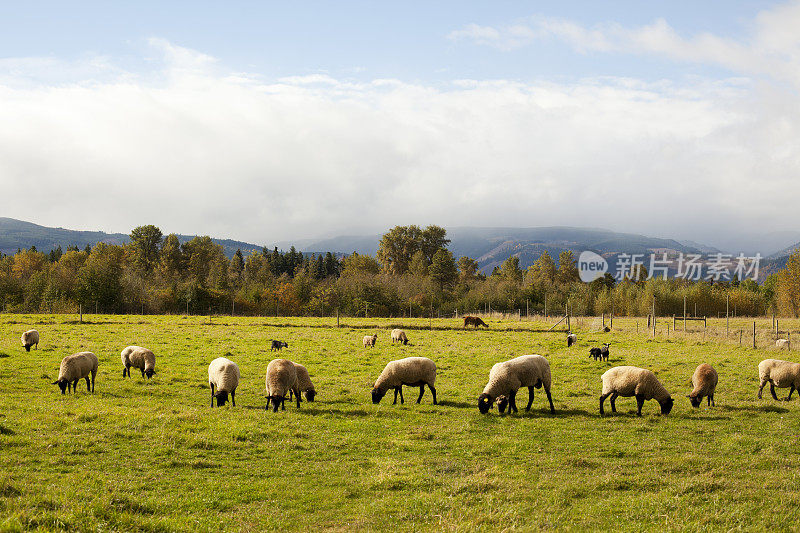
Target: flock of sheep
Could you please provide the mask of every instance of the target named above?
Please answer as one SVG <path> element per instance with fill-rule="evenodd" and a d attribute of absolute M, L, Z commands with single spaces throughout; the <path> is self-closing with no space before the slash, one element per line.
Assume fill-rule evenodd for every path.
<path fill-rule="evenodd" d="M 540 355 L 523 355 L 507 361 L 496 363 L 491 369 L 488 382 L 477 400 L 480 413 L 487 413 L 496 401 L 500 413 L 517 412 L 516 395 L 520 388 L 527 387 L 529 392 L 526 410 L 530 410 L 534 397 L 534 388 L 544 388 L 551 413 L 555 413 L 551 392 L 551 374 L 549 361 Z M 599 413 L 604 415 L 604 401 L 609 398 L 612 412 L 616 412 L 616 397 L 636 397 L 639 417 L 645 400 L 656 399 L 663 415 L 669 414 L 675 401 L 653 373 L 646 369 L 630 366 L 616 366 L 602 374 L 602 392 L 599 399 Z M 394 390 L 394 405 L 399 397 L 404 404 L 402 386 L 420 387 L 417 403 L 420 403 L 427 385 L 436 405 L 436 365 L 431 359 L 424 357 L 409 357 L 389 362 L 376 380 L 371 392 L 373 403 L 378 404 L 389 390 Z M 316 391 L 305 366 L 285 359 L 275 359 L 269 363 L 266 374 L 267 410 L 272 403 L 273 412 L 284 408 L 287 395 L 300 407 L 302 393 L 308 401 L 313 401 Z M 62 393 L 75 392 L 79 381 L 85 379 L 88 391 L 93 393 L 99 359 L 90 351 L 67 356 L 61 362 L 58 378 L 53 384 L 59 385 Z M 223 406 L 229 399 L 235 407 L 235 393 L 239 383 L 240 372 L 237 364 L 224 357 L 213 359 L 208 368 L 208 379 L 211 392 L 211 406 Z M 800 392 L 800 363 L 765 358 L 758 366 L 760 383 L 757 397 L 762 399 L 762 389 L 769 382 L 772 397 L 777 400 L 775 388 L 790 388 L 787 402 L 796 388 Z M 699 407 L 703 398 L 707 398 L 708 406 L 714 405 L 714 394 L 718 379 L 717 373 L 709 364 L 701 363 L 692 376 L 693 391 L 688 395 L 692 407 Z M 122 350 L 123 377 L 130 377 L 131 367 L 140 370 L 143 378 L 155 375 L 155 355 L 151 350 L 138 346 L 129 346 Z M 27 352 L 34 346 L 38 349 L 39 333 L 34 329 L 22 334 L 21 341 Z M 608 361 L 610 342 L 600 348 L 591 348 L 588 356 Z M 409 341 L 404 330 L 394 329 L 391 333 L 391 342 L 407 345 Z M 375 347 L 378 335 L 363 336 L 363 347 Z M 280 350 L 289 344 L 273 340 L 271 350 Z M 577 335 L 569 332 L 567 339 L 568 347 L 576 343 Z M 465 317 L 465 326 L 478 324 Z"/>

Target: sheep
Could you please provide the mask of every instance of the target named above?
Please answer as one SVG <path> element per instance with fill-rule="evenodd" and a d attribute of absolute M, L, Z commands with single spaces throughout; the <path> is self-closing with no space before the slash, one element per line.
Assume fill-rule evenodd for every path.
<path fill-rule="evenodd" d="M 516 398 L 517 391 L 521 387 L 528 387 L 529 395 L 529 400 L 525 410 L 530 410 L 534 397 L 534 388 L 544 388 L 550 407 L 551 413 L 555 413 L 551 392 L 551 375 L 549 362 L 542 355 L 523 355 L 507 361 L 497 363 L 491 368 L 488 382 L 478 400 L 478 409 L 483 414 L 487 414 L 496 399 L 499 412 L 504 413 L 507 405 L 510 412 L 517 413 Z"/>
<path fill-rule="evenodd" d="M 468 326 L 473 326 L 477 329 L 478 326 L 483 326 L 488 330 L 488 326 L 480 317 L 466 316 L 463 318 L 464 322 L 464 329 Z"/>
<path fill-rule="evenodd" d="M 436 377 L 436 365 L 431 359 L 424 357 L 410 357 L 392 361 L 387 364 L 377 379 L 371 392 L 373 404 L 378 404 L 389 389 L 394 389 L 394 406 L 397 402 L 399 392 L 401 405 L 404 401 L 402 390 L 402 386 L 420 386 L 420 393 L 416 403 L 420 403 L 424 393 L 426 384 L 429 388 L 433 397 L 433 404 L 437 406 L 436 391 L 434 386 Z"/>
<path fill-rule="evenodd" d="M 366 347 L 374 347 L 378 337 L 377 333 L 373 335 L 368 335 L 363 337 L 363 346 Z"/>
<path fill-rule="evenodd" d="M 593 347 L 589 349 L 589 357 L 594 358 L 595 361 L 602 358 L 601 353 L 602 353 L 601 349 L 596 347 Z"/>
<path fill-rule="evenodd" d="M 610 343 L 604 343 L 600 353 L 601 357 L 603 361 L 608 361 Z"/>
<path fill-rule="evenodd" d="M 285 411 L 285 397 L 288 392 L 297 387 L 297 372 L 295 364 L 288 360 L 284 359 L 275 359 L 270 362 L 267 368 L 265 383 L 268 398 L 265 406 L 265 410 L 269 409 L 270 401 L 273 405 L 273 412 L 277 412 L 280 406 Z M 300 396 L 299 391 L 295 390 L 297 408 L 300 408 Z"/>
<path fill-rule="evenodd" d="M 400 342 L 404 345 L 408 345 L 408 339 L 405 332 L 400 329 L 393 329 L 391 333 L 391 340 L 393 345 L 396 341 Z"/>
<path fill-rule="evenodd" d="M 36 345 L 36 349 L 38 349 L 39 337 L 39 333 L 36 329 L 32 329 L 24 332 L 21 336 L 21 340 L 22 344 L 27 352 L 29 352 L 32 346 Z"/>
<path fill-rule="evenodd" d="M 692 407 L 699 407 L 704 396 L 707 397 L 707 402 L 709 406 L 715 405 L 714 398 L 714 394 L 718 379 L 718 375 L 714 368 L 705 363 L 701 363 L 696 369 L 692 376 L 693 391 L 687 396 L 690 400 Z"/>
<path fill-rule="evenodd" d="M 239 383 L 240 375 L 240 371 L 238 365 L 232 361 L 224 357 L 218 357 L 211 362 L 208 368 L 208 378 L 211 391 L 211 407 L 214 408 L 214 399 L 216 398 L 218 407 L 222 407 L 227 402 L 229 393 L 232 404 L 235 408 L 235 393 Z"/>
<path fill-rule="evenodd" d="M 290 389 L 289 394 L 289 399 L 291 402 L 293 394 L 297 395 L 302 392 L 308 402 L 313 402 L 316 394 L 315 388 L 310 378 L 307 368 L 300 364 L 293 362 L 297 375 L 296 387 L 294 389 Z"/>
<path fill-rule="evenodd" d="M 779 349 L 785 349 L 783 348 L 789 349 L 789 340 L 787 339 L 777 339 L 775 343 L 775 346 Z"/>
<path fill-rule="evenodd" d="M 770 382 L 770 392 L 774 400 L 778 400 L 775 391 L 775 387 L 781 388 L 790 387 L 790 391 L 788 397 L 784 400 L 789 401 L 793 393 L 796 389 L 800 390 L 800 363 L 796 363 L 774 359 L 765 359 L 759 363 L 758 368 L 759 372 L 760 384 L 758 392 L 758 398 L 762 399 L 762 390 L 766 383 Z"/>
<path fill-rule="evenodd" d="M 573 333 L 568 333 L 567 338 L 567 346 L 569 347 L 576 343 L 577 343 L 577 335 Z"/>
<path fill-rule="evenodd" d="M 288 348 L 288 343 L 281 341 L 276 340 L 272 340 L 271 343 L 271 347 L 270 351 L 281 351 L 282 348 Z"/>
<path fill-rule="evenodd" d="M 600 415 L 604 414 L 603 404 L 606 398 L 611 396 L 610 400 L 612 412 L 616 413 L 615 401 L 618 396 L 628 397 L 635 396 L 637 401 L 637 416 L 641 416 L 641 411 L 645 400 L 655 399 L 659 402 L 662 415 L 668 415 L 672 409 L 674 401 L 664 387 L 650 370 L 629 366 L 619 366 L 610 369 L 601 376 L 602 382 L 602 393 L 600 397 Z"/>
<path fill-rule="evenodd" d="M 61 390 L 62 395 L 72 386 L 72 392 L 76 392 L 78 381 L 82 379 L 86 380 L 87 388 L 87 392 L 94 393 L 95 378 L 97 373 L 99 361 L 95 354 L 87 351 L 78 353 L 64 357 L 60 366 L 58 379 L 51 384 L 58 384 Z M 89 375 L 91 375 L 91 388 L 90 385 Z"/>
<path fill-rule="evenodd" d="M 149 380 L 156 373 L 154 369 L 155 363 L 155 356 L 151 350 L 137 346 L 129 346 L 121 351 L 121 360 L 124 367 L 123 372 L 123 377 L 131 377 L 130 368 L 133 367 L 141 370 L 143 379 L 146 375 Z"/>

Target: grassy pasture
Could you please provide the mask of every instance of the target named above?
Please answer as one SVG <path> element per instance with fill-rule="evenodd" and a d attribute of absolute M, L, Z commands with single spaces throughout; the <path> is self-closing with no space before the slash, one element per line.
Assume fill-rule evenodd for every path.
<path fill-rule="evenodd" d="M 609 530 L 795 530 L 800 522 L 800 410 L 799 403 L 756 399 L 758 361 L 771 356 L 800 360 L 794 353 L 738 346 L 738 333 L 722 341 L 718 335 L 659 333 L 654 339 L 645 333 L 642 321 L 616 319 L 613 333 L 598 333 L 596 319 L 578 320 L 579 345 L 567 350 L 562 333 L 533 333 L 545 325 L 538 321 L 492 321 L 490 330 L 461 331 L 458 321 L 420 319 L 343 319 L 343 328 L 330 327 L 336 319 L 195 317 L 87 316 L 87 323 L 77 324 L 72 316 L 0 314 L 0 530 L 176 531 L 267 530 L 525 530 L 538 529 Z M 549 415 L 544 394 L 537 394 L 531 412 L 514 416 L 480 415 L 475 404 L 493 363 L 526 353 L 541 353 L 551 361 L 556 415 Z M 652 368 L 677 401 L 670 417 L 661 417 L 656 401 L 646 402 L 642 418 L 635 417 L 635 399 L 618 399 L 619 415 L 598 417 L 601 373 L 622 363 Z M 265 410 L 264 373 L 271 358 L 268 338 L 288 341 L 282 356 L 306 364 L 318 390 L 317 401 L 274 414 Z M 429 392 L 417 406 L 417 389 L 406 389 L 406 405 L 391 406 L 391 392 L 375 407 L 369 400 L 370 387 L 387 361 L 409 355 L 428 356 L 437 363 L 439 406 L 432 406 Z M 94 396 L 80 383 L 77 396 L 62 396 L 53 382 L 63 355 L 90 349 L 101 359 Z M 235 408 L 210 409 L 206 369 L 211 359 L 228 353 L 243 372 Z M 710 362 L 720 374 L 715 408 L 692 409 L 687 398 L 691 373 L 699 362 Z M 119 351 L 129 343 L 150 347 L 158 356 L 154 380 L 123 379 Z M 19 343 L 20 332 L 35 326 L 42 334 L 40 349 L 26 353 Z M 405 324 L 412 346 L 390 346 L 389 326 Z M 588 347 L 613 340 L 610 362 L 589 360 Z M 374 349 L 361 348 L 361 338 L 377 330 L 380 336 Z M 528 392 L 522 390 L 516 402 L 524 408 Z M 736 331 L 753 322 L 741 319 Z"/>

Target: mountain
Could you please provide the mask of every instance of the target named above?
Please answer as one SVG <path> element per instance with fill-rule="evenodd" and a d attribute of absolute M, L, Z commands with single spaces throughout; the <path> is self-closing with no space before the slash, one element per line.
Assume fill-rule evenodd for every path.
<path fill-rule="evenodd" d="M 10 218 L 0 217 L 0 252 L 7 254 L 13 254 L 19 249 L 25 249 L 35 246 L 40 252 L 47 252 L 60 245 L 63 250 L 73 244 L 82 250 L 87 244 L 91 246 L 99 242 L 119 245 L 126 244 L 130 239 L 128 235 L 119 233 L 107 233 L 100 231 L 81 231 L 58 228 L 47 227 Z M 237 249 L 241 249 L 243 254 L 248 255 L 251 250 L 261 250 L 261 246 L 249 243 L 227 239 L 221 239 L 211 238 L 216 243 L 222 245 L 226 256 L 232 257 Z M 191 240 L 195 236 L 177 235 L 181 243 Z"/>

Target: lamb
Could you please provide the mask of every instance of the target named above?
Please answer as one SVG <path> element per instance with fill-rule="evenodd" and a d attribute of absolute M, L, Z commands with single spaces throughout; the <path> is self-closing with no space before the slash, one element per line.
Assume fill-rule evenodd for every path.
<path fill-rule="evenodd" d="M 780 339 L 776 340 L 775 345 L 778 349 L 785 349 L 783 348 L 789 349 L 789 340 L 787 339 Z"/>
<path fill-rule="evenodd" d="M 399 360 L 390 361 L 378 377 L 371 392 L 373 404 L 378 404 L 389 389 L 394 389 L 394 406 L 397 402 L 399 392 L 401 404 L 405 403 L 402 392 L 402 386 L 420 386 L 420 392 L 417 403 L 421 403 L 426 384 L 429 388 L 433 397 L 433 404 L 437 406 L 436 391 L 434 387 L 436 376 L 436 365 L 431 359 L 424 357 L 410 357 Z"/>
<path fill-rule="evenodd" d="M 72 386 L 72 392 L 76 392 L 78 381 L 85 378 L 87 386 L 87 392 L 94 392 L 95 379 L 98 368 L 98 359 L 94 353 L 86 351 L 64 357 L 60 366 L 58 379 L 51 384 L 58 384 L 61 390 L 62 395 Z M 89 375 L 91 375 L 91 388 L 90 385 Z"/>
<path fill-rule="evenodd" d="M 464 319 L 464 329 L 468 326 L 473 326 L 477 329 L 478 326 L 483 326 L 488 330 L 488 326 L 480 317 L 466 316 L 465 315 Z"/>
<path fill-rule="evenodd" d="M 567 346 L 569 347 L 576 343 L 577 343 L 577 335 L 573 333 L 569 333 L 567 336 Z"/>
<path fill-rule="evenodd" d="M 663 416 L 669 414 L 673 406 L 674 401 L 664 387 L 650 370 L 629 366 L 618 366 L 606 371 L 601 377 L 603 386 L 600 398 L 600 415 L 604 414 L 603 403 L 607 397 L 611 396 L 610 400 L 612 412 L 616 413 L 615 401 L 618 396 L 628 397 L 635 396 L 637 401 L 637 416 L 641 416 L 641 411 L 645 400 L 655 399 L 659 402 Z"/>
<path fill-rule="evenodd" d="M 525 410 L 530 410 L 534 397 L 534 388 L 544 388 L 550 407 L 551 413 L 555 413 L 551 392 L 551 375 L 549 362 L 542 355 L 523 355 L 513 359 L 495 364 L 490 371 L 489 380 L 478 400 L 478 407 L 481 414 L 486 414 L 491 408 L 496 399 L 499 412 L 504 413 L 507 406 L 511 407 L 508 412 L 517 412 L 516 395 L 519 388 L 524 386 L 529 388 L 529 400 Z"/>
<path fill-rule="evenodd" d="M 589 351 L 589 357 L 593 357 L 595 361 L 599 359 L 602 359 L 602 354 L 601 356 L 602 351 L 601 349 L 596 347 L 592 347 Z"/>
<path fill-rule="evenodd" d="M 758 398 L 762 399 L 762 390 L 766 383 L 770 382 L 770 391 L 773 399 L 778 400 L 775 391 L 775 387 L 781 388 L 790 387 L 790 391 L 786 401 L 790 400 L 793 392 L 797 389 L 800 390 L 800 363 L 796 363 L 774 359 L 767 359 L 760 362 L 758 366 L 760 382 L 760 386 L 758 392 Z"/>
<path fill-rule="evenodd" d="M 154 369 L 155 363 L 155 356 L 151 350 L 137 346 L 129 346 L 121 351 L 121 359 L 124 366 L 123 377 L 131 377 L 130 368 L 133 367 L 141 370 L 143 379 L 146 375 L 149 380 L 156 373 Z"/>
<path fill-rule="evenodd" d="M 294 389 L 290 389 L 289 396 L 291 402 L 293 394 L 298 396 L 301 391 L 304 394 L 307 401 L 313 402 L 316 394 L 315 388 L 310 379 L 309 373 L 305 366 L 293 362 L 297 376 L 296 386 Z"/>
<path fill-rule="evenodd" d="M 288 348 L 288 343 L 281 341 L 276 340 L 272 340 L 271 343 L 271 347 L 270 351 L 281 351 L 282 348 Z"/>
<path fill-rule="evenodd" d="M 26 331 L 22 334 L 21 339 L 22 344 L 27 352 L 29 352 L 32 346 L 36 345 L 36 349 L 38 349 L 39 337 L 39 332 L 34 329 Z"/>
<path fill-rule="evenodd" d="M 267 368 L 265 384 L 268 397 L 264 410 L 268 409 L 271 401 L 273 405 L 273 412 L 277 412 L 280 406 L 285 411 L 285 397 L 288 392 L 297 387 L 297 372 L 295 364 L 288 360 L 284 359 L 275 359 L 270 362 Z M 298 409 L 300 406 L 300 395 L 298 390 L 294 390 Z"/>
<path fill-rule="evenodd" d="M 404 345 L 408 345 L 408 340 L 406 334 L 403 330 L 399 329 L 393 329 L 391 333 L 391 340 L 393 345 L 396 341 L 400 342 Z"/>
<path fill-rule="evenodd" d="M 713 367 L 705 363 L 701 363 L 696 369 L 692 377 L 693 391 L 687 396 L 690 400 L 692 407 L 699 407 L 704 396 L 707 397 L 708 406 L 715 405 L 714 398 L 714 394 L 718 379 L 717 373 Z"/>
<path fill-rule="evenodd" d="M 374 347 L 377 340 L 378 334 L 373 334 L 375 335 L 368 335 L 363 337 L 363 346 L 366 347 Z"/>
<path fill-rule="evenodd" d="M 232 404 L 235 408 L 235 393 L 239 383 L 240 375 L 240 371 L 238 365 L 232 361 L 224 357 L 218 357 L 211 362 L 208 369 L 208 374 L 209 384 L 211 391 L 211 407 L 214 408 L 214 399 L 216 398 L 218 407 L 222 407 L 227 402 L 229 393 L 230 395 Z"/>

